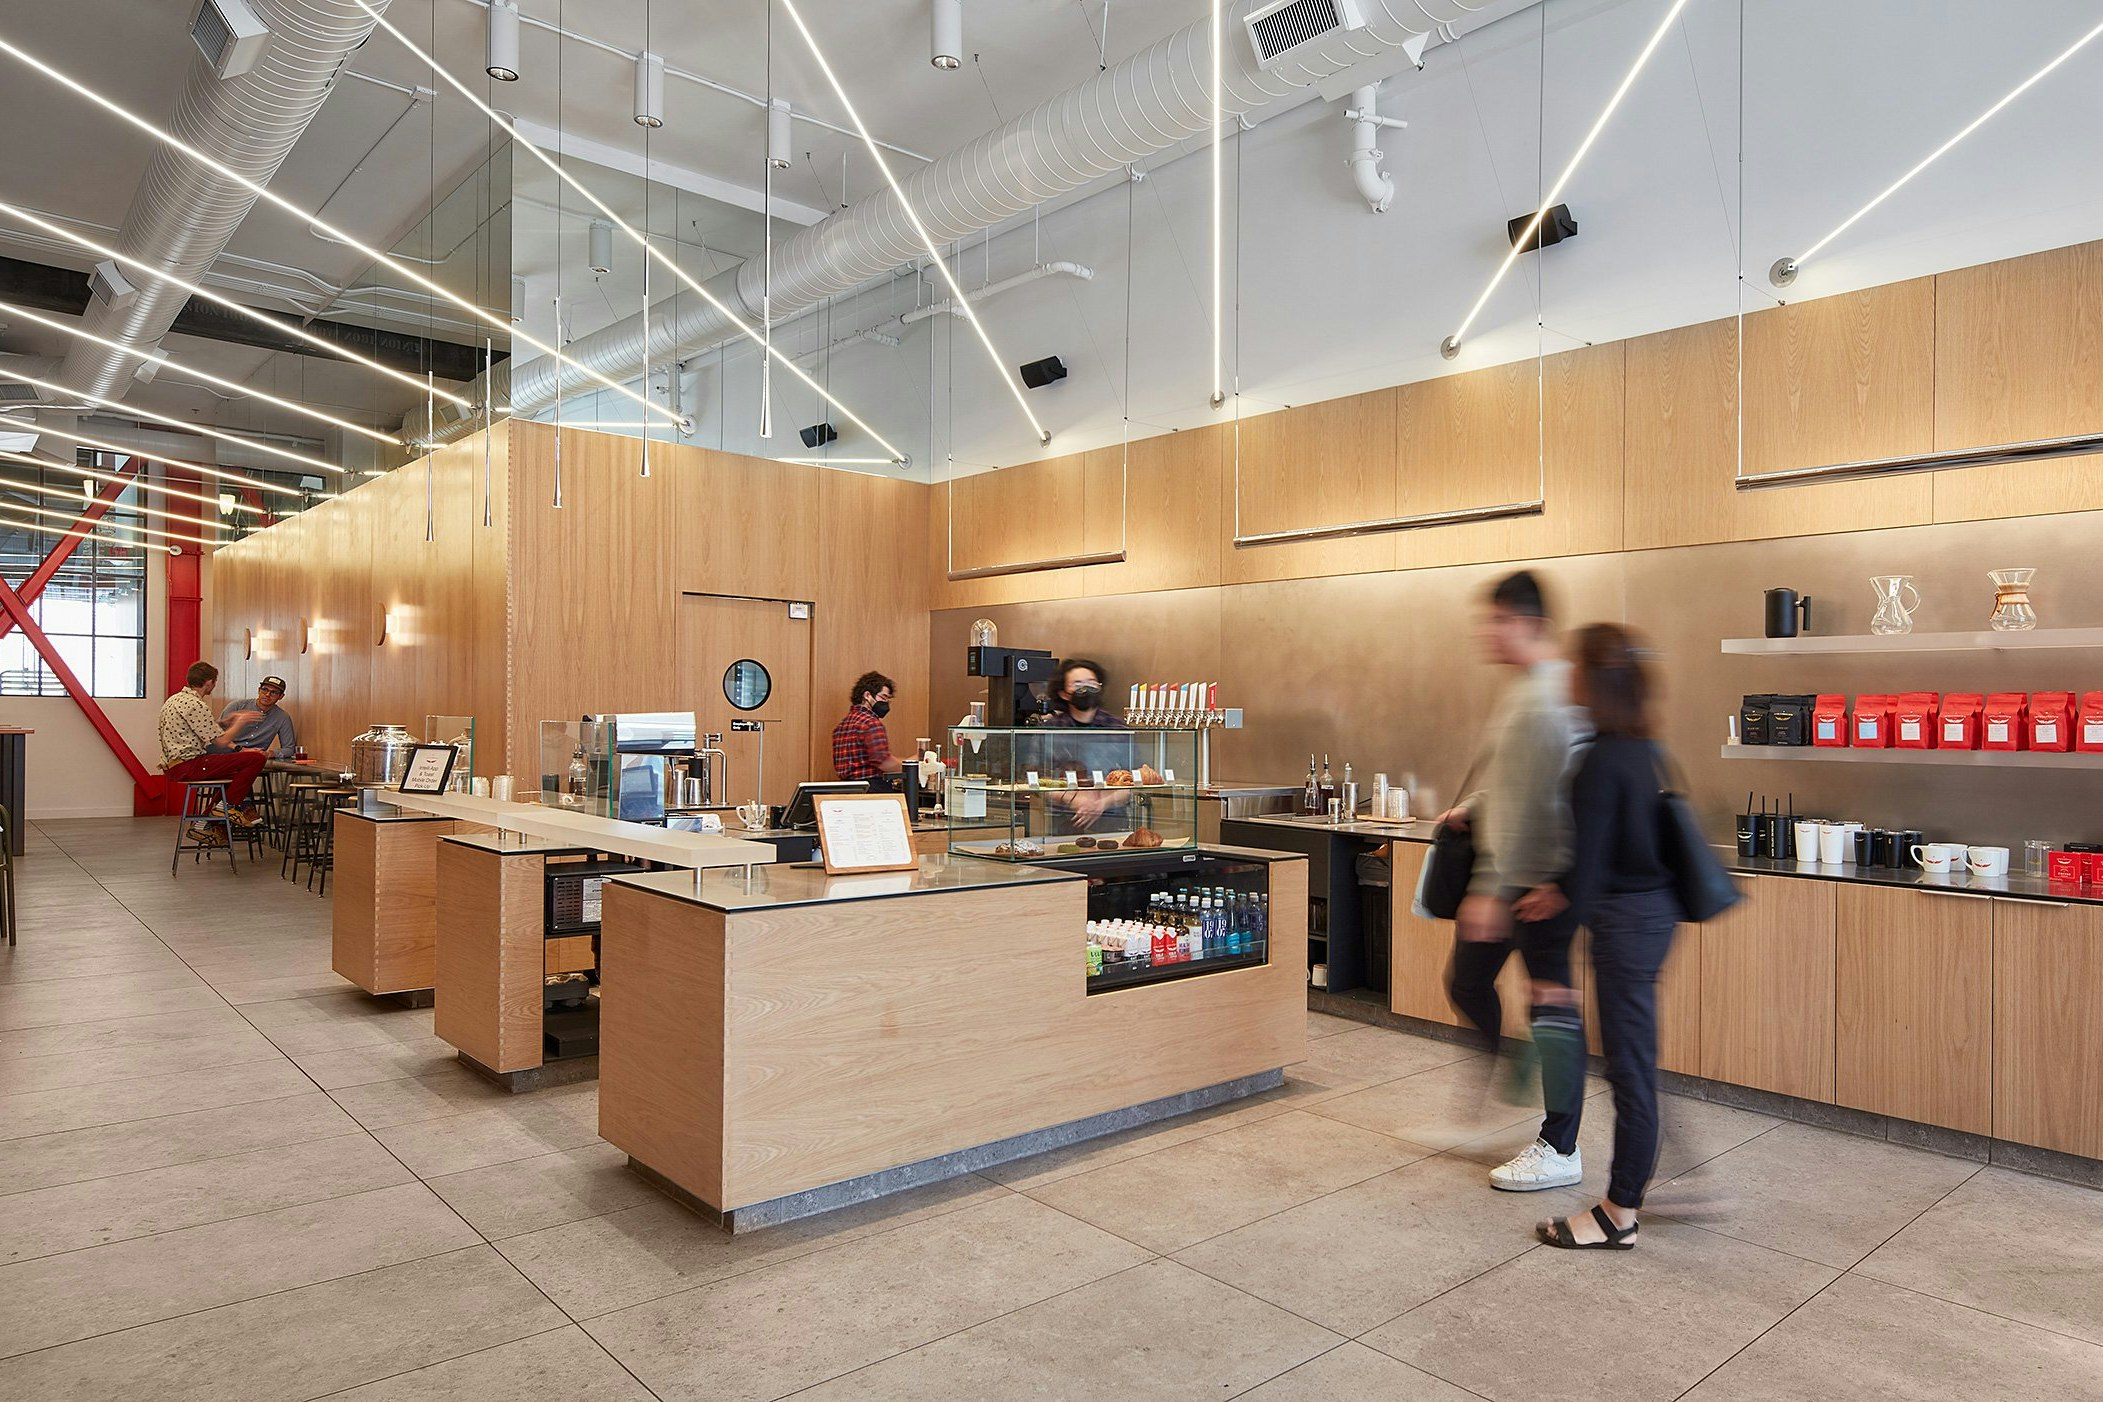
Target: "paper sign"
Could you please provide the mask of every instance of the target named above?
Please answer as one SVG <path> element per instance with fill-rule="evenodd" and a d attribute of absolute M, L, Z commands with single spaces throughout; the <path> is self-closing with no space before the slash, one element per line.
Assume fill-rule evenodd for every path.
<path fill-rule="evenodd" d="M 2008 741 L 2010 734 L 2010 727 L 2008 722 L 1989 722 L 1987 729 L 1987 738 L 1992 742 L 2004 743 Z"/>
<path fill-rule="evenodd" d="M 1040 781 L 1038 771 L 1026 771 L 1026 782 L 1029 787 L 1034 788 L 1039 786 Z"/>
<path fill-rule="evenodd" d="M 816 803 L 820 843 L 826 870 L 831 873 L 914 869 L 918 864 L 904 798 L 896 794 L 857 794 L 820 797 Z"/>
<path fill-rule="evenodd" d="M 1104 771 L 1098 769 L 1092 770 L 1092 781 L 1094 785 L 1099 787 L 1106 786 L 1106 779 Z"/>
<path fill-rule="evenodd" d="M 1163 770 L 1164 782 L 1169 783 L 1175 782 L 1175 773 L 1171 768 Z"/>
<path fill-rule="evenodd" d="M 1070 788 L 1075 788 L 1079 787 L 1079 782 L 1077 772 L 1071 769 L 1065 770 L 1065 783 Z"/>

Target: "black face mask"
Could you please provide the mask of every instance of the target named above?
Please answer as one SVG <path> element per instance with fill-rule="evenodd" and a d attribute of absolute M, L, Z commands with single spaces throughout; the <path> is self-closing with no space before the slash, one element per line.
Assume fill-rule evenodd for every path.
<path fill-rule="evenodd" d="M 891 703 L 887 701 L 877 701 L 870 704 L 868 708 L 873 715 L 879 718 L 887 716 L 891 708 Z"/>
<path fill-rule="evenodd" d="M 1100 686 L 1081 684 L 1073 687 L 1069 692 L 1070 705 L 1078 710 L 1090 710 L 1095 708 L 1102 694 Z"/>

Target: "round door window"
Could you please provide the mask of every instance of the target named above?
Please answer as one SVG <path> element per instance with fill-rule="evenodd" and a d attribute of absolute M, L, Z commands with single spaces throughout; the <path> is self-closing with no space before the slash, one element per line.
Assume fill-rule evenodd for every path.
<path fill-rule="evenodd" d="M 726 671 L 723 682 L 724 692 L 731 705 L 742 711 L 754 710 L 764 705 L 771 695 L 771 676 L 762 663 L 748 658 L 733 663 Z"/>

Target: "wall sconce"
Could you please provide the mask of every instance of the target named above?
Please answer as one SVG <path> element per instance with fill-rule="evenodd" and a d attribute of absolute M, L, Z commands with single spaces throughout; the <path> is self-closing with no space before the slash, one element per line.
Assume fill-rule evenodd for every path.
<path fill-rule="evenodd" d="M 254 637 L 254 630 L 250 628 L 244 628 L 244 659 L 251 659 L 255 658 Z"/>
<path fill-rule="evenodd" d="M 380 612 L 380 620 L 379 635 L 375 646 L 383 646 L 387 643 L 393 616 L 390 611 L 383 608 Z"/>
<path fill-rule="evenodd" d="M 300 624 L 300 640 L 299 653 L 304 656 L 309 650 L 311 638 L 311 631 L 309 620 L 301 617 Z"/>

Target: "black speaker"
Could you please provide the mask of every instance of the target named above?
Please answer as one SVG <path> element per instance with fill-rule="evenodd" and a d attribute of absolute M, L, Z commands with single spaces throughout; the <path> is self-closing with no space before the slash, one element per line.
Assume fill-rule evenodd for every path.
<path fill-rule="evenodd" d="M 838 433 L 828 421 L 800 429 L 798 435 L 806 448 L 815 449 L 838 440 Z"/>
<path fill-rule="evenodd" d="M 1579 229 L 1566 204 L 1558 204 L 1547 211 L 1533 237 L 1518 249 L 1521 253 L 1536 251 L 1540 248 L 1556 244 L 1575 235 Z M 1507 222 L 1507 239 L 1517 246 L 1529 222 L 1535 217 L 1530 213 Z"/>
<path fill-rule="evenodd" d="M 1019 367 L 1019 372 L 1026 387 L 1033 389 L 1055 383 L 1067 377 L 1068 371 L 1060 357 L 1054 355 L 1038 361 L 1024 364 Z"/>

